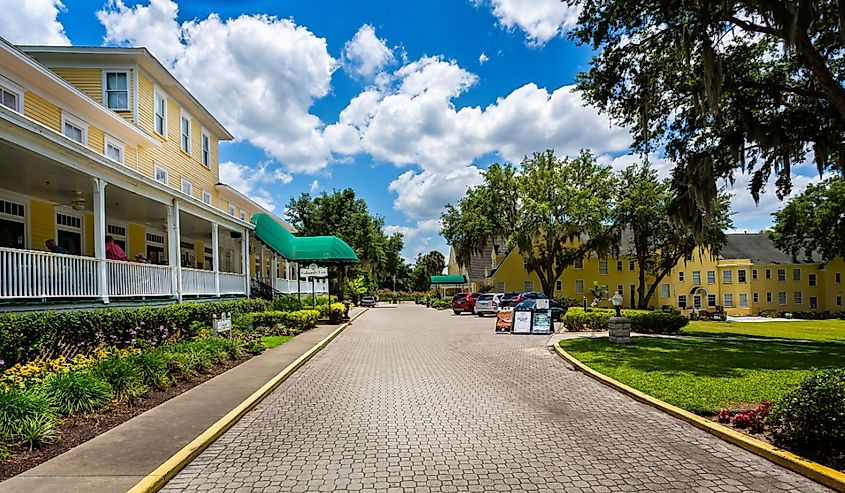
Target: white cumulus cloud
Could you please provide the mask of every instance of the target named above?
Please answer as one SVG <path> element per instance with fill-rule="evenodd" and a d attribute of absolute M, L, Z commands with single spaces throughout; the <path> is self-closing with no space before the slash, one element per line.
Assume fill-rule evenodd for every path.
<path fill-rule="evenodd" d="M 347 71 L 356 76 L 368 80 L 373 78 L 387 66 L 395 61 L 393 53 L 384 40 L 377 37 L 374 28 L 368 24 L 363 24 L 350 41 L 346 43 L 343 50 L 343 62 Z"/>
<path fill-rule="evenodd" d="M 478 60 L 480 65 L 482 65 L 488 61 L 490 59 L 489 58 L 486 54 L 482 52 L 479 56 L 479 58 Z"/>
<path fill-rule="evenodd" d="M 228 161 L 219 164 L 220 181 L 231 186 L 250 198 L 269 211 L 273 211 L 276 207 L 278 198 L 266 189 L 267 185 L 280 184 L 285 185 L 290 183 L 293 177 L 268 163 L 260 164 L 257 169 L 243 164 Z"/>
<path fill-rule="evenodd" d="M 576 6 L 569 6 L 565 1 L 557 0 L 490 0 L 489 4 L 482 0 L 475 0 L 476 5 L 489 5 L 502 26 L 507 29 L 519 28 L 524 31 L 530 44 L 542 45 L 557 36 L 562 35 L 576 24 L 581 9 Z"/>
<path fill-rule="evenodd" d="M 66 8 L 60 0 L 26 0 L 22 2 L 18 0 L 0 0 L 0 35 L 10 42 L 18 44 L 53 45 L 70 45 L 70 42 L 64 31 L 64 27 L 57 19 L 58 14 Z"/>
<path fill-rule="evenodd" d="M 170 0 L 150 0 L 148 5 L 139 4 L 128 8 L 121 0 L 112 0 L 103 9 L 97 12 L 97 17 L 106 29 L 104 43 L 132 46 L 144 46 L 165 65 L 169 65 L 183 54 L 184 48 L 181 42 L 181 28 L 176 19 L 178 11 L 178 5 Z"/>

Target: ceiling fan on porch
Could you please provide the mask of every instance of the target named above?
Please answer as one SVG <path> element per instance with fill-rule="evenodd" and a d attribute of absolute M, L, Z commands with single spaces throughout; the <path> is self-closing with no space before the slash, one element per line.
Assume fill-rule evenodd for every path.
<path fill-rule="evenodd" d="M 67 203 L 58 204 L 56 205 L 63 206 L 71 206 L 73 210 L 84 210 L 86 206 L 86 200 L 82 193 L 78 191 L 74 191 L 74 197 L 71 201 Z"/>

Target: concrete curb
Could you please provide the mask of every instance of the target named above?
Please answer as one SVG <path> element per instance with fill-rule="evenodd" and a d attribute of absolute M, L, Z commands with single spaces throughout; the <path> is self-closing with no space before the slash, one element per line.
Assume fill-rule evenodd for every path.
<path fill-rule="evenodd" d="M 641 402 L 647 404 L 731 443 L 826 486 L 840 492 L 845 492 L 845 474 L 834 469 L 822 465 L 773 446 L 765 442 L 738 432 L 643 393 L 592 369 L 565 351 L 557 343 L 554 348 L 558 355 L 582 372 L 604 384 Z"/>
<path fill-rule="evenodd" d="M 339 327 L 298 358 L 220 419 L 131 488 L 127 493 L 151 493 L 156 492 L 160 489 L 182 469 L 272 392 L 291 375 L 322 349 L 346 328 L 368 310 L 364 309 Z"/>

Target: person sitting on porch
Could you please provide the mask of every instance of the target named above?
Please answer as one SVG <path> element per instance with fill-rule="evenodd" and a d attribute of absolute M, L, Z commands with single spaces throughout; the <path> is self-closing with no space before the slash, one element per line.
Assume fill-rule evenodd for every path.
<path fill-rule="evenodd" d="M 56 243 L 54 239 L 49 239 L 45 241 L 45 245 L 51 253 L 64 254 L 69 254 L 69 252 L 64 248 L 60 246 Z"/>
<path fill-rule="evenodd" d="M 129 259 L 127 255 L 120 246 L 115 243 L 112 236 L 105 236 L 105 243 L 106 259 L 113 260 L 128 261 Z"/>
<path fill-rule="evenodd" d="M 139 263 L 150 263 L 143 253 L 138 253 L 135 257 L 135 261 Z"/>

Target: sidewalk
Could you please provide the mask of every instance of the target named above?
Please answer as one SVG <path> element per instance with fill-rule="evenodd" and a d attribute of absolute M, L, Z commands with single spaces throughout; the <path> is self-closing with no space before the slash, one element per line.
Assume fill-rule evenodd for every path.
<path fill-rule="evenodd" d="M 234 368 L 148 411 L 69 451 L 19 475 L 0 483 L 0 493 L 25 491 L 29 493 L 51 492 L 125 492 L 258 389 L 337 328 L 337 325 L 320 325 L 271 350 L 250 359 Z M 354 317 L 360 309 L 355 309 L 349 314 Z"/>

